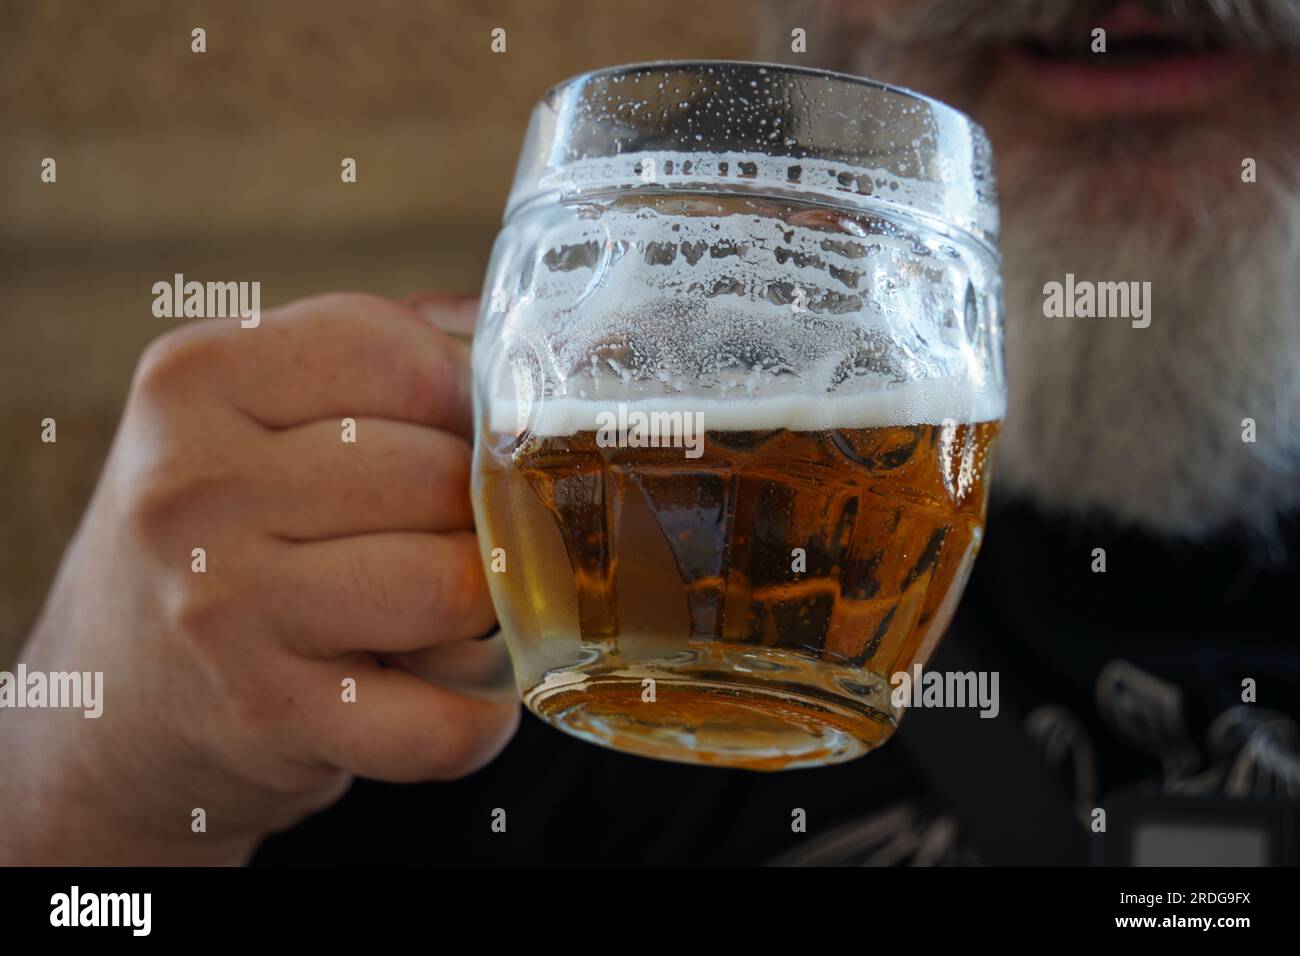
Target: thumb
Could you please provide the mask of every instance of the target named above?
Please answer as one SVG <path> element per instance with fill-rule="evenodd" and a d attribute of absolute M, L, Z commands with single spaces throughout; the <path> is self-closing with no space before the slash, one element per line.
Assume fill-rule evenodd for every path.
<path fill-rule="evenodd" d="M 430 291 L 422 291 L 406 296 L 404 303 L 418 312 L 424 319 L 443 331 L 450 334 L 467 338 L 472 336 L 478 315 L 479 298 L 477 294 Z"/>

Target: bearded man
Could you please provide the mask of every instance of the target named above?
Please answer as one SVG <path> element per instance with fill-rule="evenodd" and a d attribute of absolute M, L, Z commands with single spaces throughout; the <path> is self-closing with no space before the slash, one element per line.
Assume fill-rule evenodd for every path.
<path fill-rule="evenodd" d="M 31 862 L 456 862 L 731 862 L 860 863 L 1295 862 L 1281 825 L 1300 793 L 1296 719 L 1300 670 L 1295 638 L 1300 482 L 1300 3 L 1205 0 L 837 0 L 768 7 L 765 56 L 858 73 L 914 88 L 963 108 L 988 130 L 996 152 L 1002 206 L 1009 396 L 986 544 L 935 668 L 1000 674 L 999 719 L 918 710 L 881 751 L 851 764 L 772 775 L 656 763 L 593 747 L 526 720 L 514 737 L 518 705 L 477 700 L 420 682 L 420 655 L 432 644 L 470 641 L 493 623 L 466 497 L 469 423 L 464 348 L 426 323 L 461 325 L 472 305 L 433 295 L 407 304 L 331 295 L 279 309 L 253 351 L 211 324 L 171 334 L 145 356 L 104 478 L 24 654 L 28 668 L 111 669 L 103 724 L 88 734 L 79 717 L 0 722 L 1 859 Z M 1055 317 L 1044 306 L 1049 287 L 1068 280 L 1151 283 L 1150 323 Z M 318 431 L 356 412 L 384 449 L 382 472 L 355 472 L 321 456 Z M 174 560 L 202 540 L 212 553 L 238 556 L 234 575 L 187 576 Z M 309 690 L 352 675 L 374 688 L 348 717 Z M 206 806 L 211 838 L 191 840 L 187 807 Z M 407 653 L 406 668 L 382 667 L 376 651 Z M 794 28 L 807 36 L 807 53 L 790 50 Z M 499 809 L 510 821 L 504 834 L 489 827 Z M 1172 821 L 1185 838 L 1159 839 Z M 402 789 L 390 782 L 447 781 Z"/>

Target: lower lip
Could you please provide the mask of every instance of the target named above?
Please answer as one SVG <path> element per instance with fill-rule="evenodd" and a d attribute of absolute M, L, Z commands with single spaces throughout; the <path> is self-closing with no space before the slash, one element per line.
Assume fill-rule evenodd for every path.
<path fill-rule="evenodd" d="M 1132 62 L 1105 61 L 1107 54 L 1097 53 L 1098 64 L 1050 58 L 1019 49 L 1008 52 L 1008 67 L 1019 87 L 1051 111 L 1078 117 L 1098 117 L 1195 111 L 1224 102 L 1232 96 L 1252 73 L 1257 62 L 1229 52 L 1192 53 Z"/>

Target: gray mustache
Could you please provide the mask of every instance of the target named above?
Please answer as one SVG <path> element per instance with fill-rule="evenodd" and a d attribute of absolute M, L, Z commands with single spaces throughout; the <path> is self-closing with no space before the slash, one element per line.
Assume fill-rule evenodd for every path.
<path fill-rule="evenodd" d="M 1081 38 L 1087 38 L 1100 19 L 1120 5 L 1114 0 L 913 0 L 888 31 L 888 40 L 909 43 L 952 44 L 956 48 L 1012 42 L 1031 36 L 1059 46 L 1078 45 Z M 1195 46 L 1222 46 L 1263 52 L 1300 50 L 1300 0 L 1147 0 L 1137 5 L 1178 26 L 1178 39 Z"/>

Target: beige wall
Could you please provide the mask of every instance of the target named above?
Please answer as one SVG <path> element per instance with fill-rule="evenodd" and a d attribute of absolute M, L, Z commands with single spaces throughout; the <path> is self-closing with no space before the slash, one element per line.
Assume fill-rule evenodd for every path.
<path fill-rule="evenodd" d="M 614 63 L 661 58 L 749 58 L 759 6 L 742 1 L 522 0 L 517 2 L 382 0 L 282 2 L 243 0 L 0 0 L 0 299 L 4 334 L 0 362 L 0 663 L 8 660 L 31 623 L 102 464 L 136 357 L 145 342 L 172 324 L 151 316 L 151 284 L 178 271 L 197 279 L 259 279 L 265 307 L 325 288 L 364 289 L 397 296 L 422 287 L 476 290 L 509 182 L 528 109 L 545 87 L 573 73 Z M 358 159 L 359 183 L 342 185 L 338 166 L 345 155 Z M 40 160 L 49 155 L 58 161 L 58 184 L 39 182 Z M 58 421 L 58 444 L 40 443 L 40 420 L 48 415 Z M 488 33 L 497 26 L 507 29 L 507 53 L 491 54 Z M 209 52 L 190 53 L 190 30 L 205 27 Z"/>

